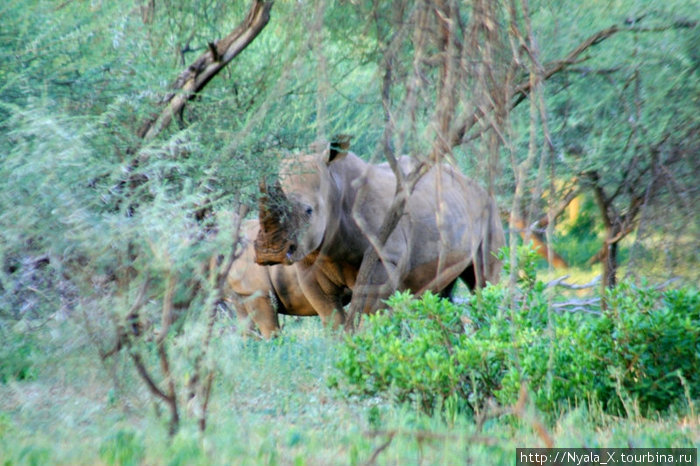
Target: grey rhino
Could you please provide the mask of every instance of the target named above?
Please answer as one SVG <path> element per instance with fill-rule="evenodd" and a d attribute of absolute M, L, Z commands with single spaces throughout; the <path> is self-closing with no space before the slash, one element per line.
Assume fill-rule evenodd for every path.
<path fill-rule="evenodd" d="M 343 323 L 342 289 L 352 288 L 354 300 L 360 292 L 365 294 L 363 313 L 373 312 L 381 307 L 382 301 L 396 290 L 407 290 L 419 294 L 427 290 L 448 292 L 459 277 L 472 289 L 498 280 L 501 265 L 493 253 L 506 243 L 495 202 L 484 189 L 448 164 L 433 166 L 419 179 L 408 198 L 404 215 L 379 252 L 383 267 L 376 267 L 367 283 L 355 283 L 358 273 L 394 197 L 396 186 L 396 177 L 387 164 L 371 165 L 348 151 L 347 141 L 336 142 L 315 153 L 286 157 L 281 162 L 279 179 L 272 187 L 262 183 L 259 214 L 261 228 L 255 241 L 256 260 L 258 264 L 296 264 L 301 291 L 319 315 L 331 318 L 335 326 Z M 404 171 L 411 169 L 411 160 L 403 157 L 399 163 Z"/>
<path fill-rule="evenodd" d="M 249 318 L 259 329 L 265 340 L 275 336 L 280 332 L 278 314 L 301 316 L 314 316 L 318 314 L 303 294 L 297 278 L 296 266 L 277 265 L 273 266 L 263 266 L 256 264 L 253 242 L 258 233 L 259 223 L 256 218 L 244 222 L 242 229 L 243 233 L 243 252 L 233 263 L 226 279 L 225 299 L 234 304 L 238 318 L 242 320 Z M 350 295 L 349 290 L 346 289 L 341 299 L 347 305 Z"/>

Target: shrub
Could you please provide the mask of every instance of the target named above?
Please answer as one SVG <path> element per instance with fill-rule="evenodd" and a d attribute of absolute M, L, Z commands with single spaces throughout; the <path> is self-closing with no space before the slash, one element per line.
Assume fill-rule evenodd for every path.
<path fill-rule="evenodd" d="M 372 395 L 390 390 L 399 401 L 418 400 L 424 409 L 430 410 L 438 400 L 464 399 L 468 395 L 463 390 L 463 369 L 459 356 L 454 350 L 465 346 L 466 335 L 462 331 L 461 312 L 456 306 L 430 293 L 426 293 L 421 300 L 414 300 L 408 292 L 395 294 L 387 303 L 393 312 L 382 312 L 368 317 L 363 324 L 364 330 L 353 336 L 346 337 L 344 350 L 338 366 L 356 392 Z"/>
<path fill-rule="evenodd" d="M 11 380 L 25 380 L 34 378 L 36 374 L 36 370 L 33 364 L 33 356 L 36 351 L 36 344 L 34 339 L 29 335 L 24 335 L 13 330 L 3 330 L 0 326 L 0 337 L 4 341 L 0 348 L 0 383 L 6 383 Z"/>
<path fill-rule="evenodd" d="M 697 290 L 686 288 L 661 292 L 649 287 L 638 287 L 624 282 L 608 295 L 609 310 L 597 323 L 596 331 L 604 336 L 604 341 L 597 347 L 599 356 L 604 364 L 616 370 L 609 376 L 638 401 L 643 410 L 663 410 L 676 400 L 683 398 L 685 394 L 685 385 L 691 398 L 700 397 L 700 295 Z M 589 341 L 595 342 L 595 334 Z M 617 402 L 614 397 L 609 401 Z"/>
<path fill-rule="evenodd" d="M 466 306 L 459 307 L 429 292 L 416 299 L 407 292 L 394 294 L 387 302 L 388 310 L 366 317 L 360 332 L 346 337 L 336 364 L 341 377 L 332 384 L 348 393 L 391 396 L 399 402 L 413 401 L 425 412 L 441 410 L 450 415 L 460 411 L 477 409 L 489 397 L 507 405 L 517 401 L 522 383 L 527 382 L 536 407 L 553 417 L 569 406 L 596 400 L 609 412 L 622 412 L 627 399 L 633 399 L 644 413 L 664 410 L 675 403 L 700 396 L 700 293 L 689 288 L 660 292 L 651 287 L 623 283 L 606 295 L 608 309 L 600 314 L 557 312 L 550 307 L 548 291 L 543 283 L 533 279 L 534 268 L 526 266 L 520 269 L 518 286 L 510 294 L 505 285 L 489 286 L 472 297 Z M 519 252 L 520 257 L 530 261 L 533 256 L 525 250 Z"/>

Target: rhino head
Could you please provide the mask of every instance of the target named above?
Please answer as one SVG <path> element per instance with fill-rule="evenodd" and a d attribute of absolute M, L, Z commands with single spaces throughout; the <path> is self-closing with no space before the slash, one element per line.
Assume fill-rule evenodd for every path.
<path fill-rule="evenodd" d="M 263 182 L 260 186 L 259 211 L 260 229 L 254 244 L 257 263 L 263 265 L 284 264 L 288 265 L 299 261 L 320 248 L 328 225 L 337 214 L 336 209 L 340 196 L 329 169 L 330 163 L 343 158 L 347 153 L 350 139 L 346 136 L 339 136 L 330 144 L 314 153 L 287 157 L 281 161 L 279 178 L 272 187 Z"/>

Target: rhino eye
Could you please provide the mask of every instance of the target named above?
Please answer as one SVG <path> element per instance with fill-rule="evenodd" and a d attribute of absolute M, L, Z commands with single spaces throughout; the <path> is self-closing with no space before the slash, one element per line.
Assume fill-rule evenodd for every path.
<path fill-rule="evenodd" d="M 313 212 L 313 211 L 312 207 L 307 206 L 305 210 L 305 212 L 307 216 L 311 216 Z"/>

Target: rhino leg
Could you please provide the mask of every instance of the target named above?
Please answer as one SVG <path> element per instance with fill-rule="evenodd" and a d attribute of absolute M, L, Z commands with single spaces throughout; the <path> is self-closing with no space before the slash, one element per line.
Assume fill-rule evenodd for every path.
<path fill-rule="evenodd" d="M 247 313 L 258 328 L 265 339 L 273 338 L 279 334 L 280 330 L 278 315 L 268 296 L 259 296 L 246 301 L 245 306 Z"/>
<path fill-rule="evenodd" d="M 454 280 L 446 287 L 439 292 L 439 296 L 444 299 L 449 299 L 452 303 L 453 299 L 453 292 L 458 280 Z"/>
<path fill-rule="evenodd" d="M 343 288 L 339 289 L 335 286 L 327 285 L 324 290 L 312 273 L 304 278 L 300 274 L 300 285 L 305 297 L 322 320 L 324 326 L 330 325 L 332 329 L 337 329 L 343 326 L 345 321 L 345 315 L 342 302 L 348 292 Z"/>
<path fill-rule="evenodd" d="M 470 291 L 474 291 L 476 288 L 478 283 L 477 279 L 477 275 L 475 271 L 476 269 L 474 264 L 470 264 L 460 275 L 460 277 Z M 483 269 L 480 266 L 479 269 Z M 476 259 L 477 261 L 480 259 Z"/>
<path fill-rule="evenodd" d="M 377 260 L 371 264 L 366 258 L 362 264 L 358 276 L 358 281 L 353 289 L 351 308 L 363 314 L 372 313 L 380 309 L 384 300 L 388 299 L 398 288 L 398 267 L 395 261 L 387 260 L 384 262 Z M 360 280 L 366 276 L 366 280 Z"/>
<path fill-rule="evenodd" d="M 324 326 L 328 327 L 330 325 L 331 328 L 335 330 L 342 327 L 345 321 L 345 313 L 341 301 L 341 296 L 331 295 L 327 295 L 318 288 L 311 293 L 307 293 L 306 297 L 318 314 Z"/>
<path fill-rule="evenodd" d="M 246 305 L 240 297 L 233 294 L 229 296 L 224 300 L 230 305 L 229 307 L 234 309 L 235 311 L 238 322 L 247 324 L 247 328 L 243 335 L 255 335 L 255 324 L 252 319 L 251 319 Z"/>

